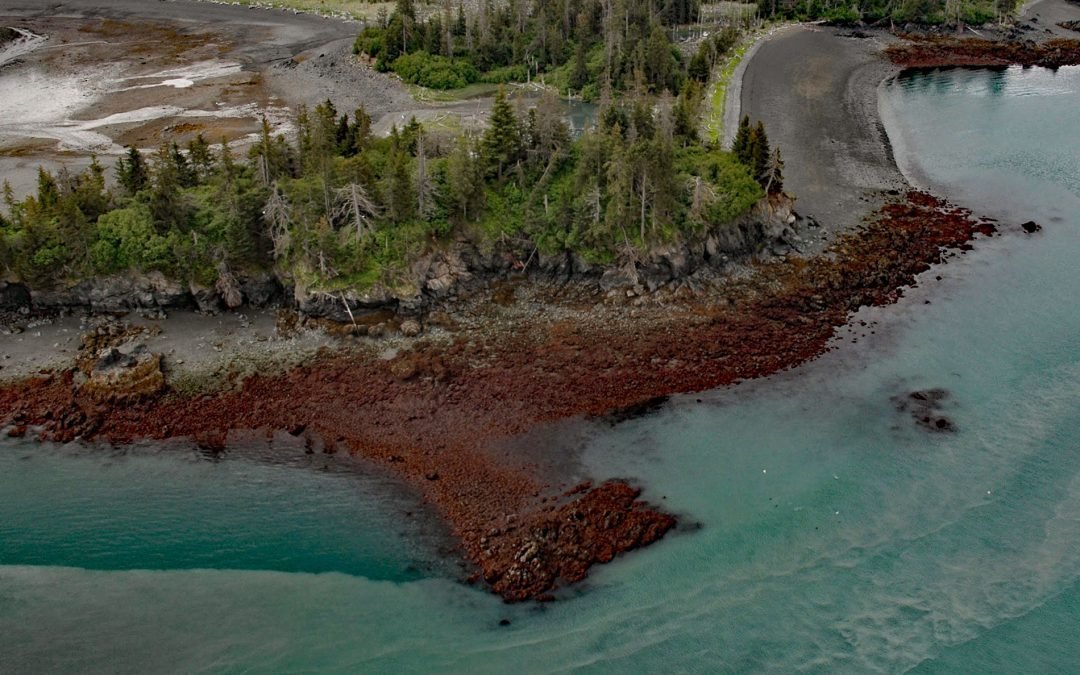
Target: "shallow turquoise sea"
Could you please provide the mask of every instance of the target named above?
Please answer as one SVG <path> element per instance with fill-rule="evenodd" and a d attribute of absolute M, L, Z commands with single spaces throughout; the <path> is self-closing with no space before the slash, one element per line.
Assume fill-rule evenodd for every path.
<path fill-rule="evenodd" d="M 443 533 L 421 514 L 401 517 L 416 505 L 389 485 L 341 467 L 275 465 L 254 449 L 212 462 L 182 447 L 126 451 L 44 448 L 22 441 L 0 440 L 0 671 L 99 672 L 162 671 L 561 672 L 566 670 L 697 672 L 1076 672 L 1080 661 L 1080 197 L 1080 68 L 939 71 L 903 77 L 881 88 L 881 108 L 900 163 L 913 179 L 1007 225 L 1005 233 L 929 272 L 896 306 L 861 311 L 827 356 L 788 373 L 725 390 L 675 399 L 658 413 L 615 426 L 575 424 L 547 431 L 551 451 L 564 453 L 582 475 L 632 477 L 647 486 L 646 496 L 699 525 L 601 568 L 558 603 L 510 606 L 456 581 Z M 889 399 L 929 387 L 950 392 L 941 411 L 955 423 L 956 433 L 929 434 Z M 1045 225 L 1041 234 L 1023 236 L 1014 224 L 1031 219 Z"/>

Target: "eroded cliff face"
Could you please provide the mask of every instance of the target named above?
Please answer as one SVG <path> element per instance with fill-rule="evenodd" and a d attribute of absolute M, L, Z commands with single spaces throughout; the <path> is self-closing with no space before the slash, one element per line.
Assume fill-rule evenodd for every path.
<path fill-rule="evenodd" d="M 794 199 L 785 195 L 774 195 L 760 201 L 751 212 L 734 221 L 672 243 L 661 245 L 616 265 L 595 265 L 570 251 L 547 256 L 525 241 L 486 248 L 465 237 L 418 257 L 392 286 L 381 282 L 364 290 L 313 288 L 284 274 L 238 275 L 221 269 L 217 282 L 209 286 L 172 280 L 157 272 L 91 278 L 54 288 L 36 288 L 20 282 L 0 282 L 0 308 L 108 312 L 142 311 L 149 312 L 190 309 L 214 313 L 243 306 L 262 307 L 278 304 L 293 306 L 305 316 L 346 323 L 389 312 L 403 316 L 416 316 L 490 281 L 518 275 L 537 282 L 593 284 L 609 294 L 624 289 L 640 293 L 650 292 L 705 272 L 717 272 L 730 263 L 751 256 L 769 257 L 791 253 L 795 244 L 795 232 L 801 222 L 793 210 Z"/>

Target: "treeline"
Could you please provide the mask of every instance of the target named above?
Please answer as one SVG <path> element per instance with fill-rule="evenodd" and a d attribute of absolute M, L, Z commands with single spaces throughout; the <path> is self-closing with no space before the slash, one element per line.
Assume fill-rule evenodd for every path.
<path fill-rule="evenodd" d="M 952 25 L 970 24 L 977 25 L 1003 20 L 1013 13 L 1018 4 L 1016 0 L 857 0 L 853 2 L 840 2 L 836 0 L 757 0 L 759 12 L 763 16 L 802 20 L 823 19 L 839 23 L 913 23 L 931 25 L 947 24 Z"/>
<path fill-rule="evenodd" d="M 678 92 L 685 77 L 685 64 L 669 38 L 669 27 L 698 20 L 700 0 L 511 0 L 496 3 L 487 0 L 469 11 L 460 3 L 454 11 L 449 3 L 422 20 L 418 16 L 413 0 L 398 0 L 394 11 L 377 25 L 366 27 L 355 43 L 355 53 L 368 55 L 380 70 L 397 72 L 405 81 L 439 89 L 457 88 L 478 81 L 501 83 L 526 80 L 543 74 L 547 83 L 584 94 L 587 99 L 597 99 L 608 86 L 615 91 Z"/>
<path fill-rule="evenodd" d="M 225 143 L 211 148 L 200 135 L 184 148 L 168 143 L 150 157 L 130 148 L 115 166 L 117 188 L 108 189 L 104 167 L 96 161 L 80 174 L 40 172 L 37 193 L 18 201 L 5 189 L 6 215 L 0 217 L 0 261 L 7 274 L 40 285 L 97 274 L 158 270 L 174 278 L 210 285 L 243 273 L 273 269 L 315 288 L 367 287 L 378 281 L 392 285 L 405 279 L 409 263 L 430 248 L 463 233 L 484 246 L 521 251 L 525 264 L 531 255 L 572 251 L 594 264 L 633 260 L 652 246 L 732 219 L 747 211 L 768 189 L 777 189 L 758 168 L 727 153 L 701 145 L 695 131 L 701 89 L 694 84 L 678 98 L 638 98 L 605 106 L 595 129 L 574 140 L 569 133 L 558 101 L 549 97 L 529 111 L 518 111 L 501 91 L 495 103 L 489 128 L 479 138 L 434 136 L 414 121 L 384 138 L 373 137 L 367 113 L 340 114 L 329 102 L 299 113 L 296 142 L 272 136 L 268 124 L 244 161 L 236 160 Z"/>
<path fill-rule="evenodd" d="M 117 190 L 108 189 L 104 167 L 95 159 L 82 173 L 74 174 L 62 168 L 56 175 L 39 168 L 37 193 L 17 201 L 8 183 L 4 184 L 5 212 L 0 214 L 0 263 L 8 275 L 39 285 L 97 274 L 110 274 L 132 269 L 163 272 L 172 277 L 212 283 L 228 270 L 260 266 L 268 250 L 259 219 L 266 192 L 255 180 L 249 167 L 235 159 L 225 143 L 213 150 L 200 135 L 183 150 L 174 144 L 165 144 L 150 158 L 132 148 L 116 165 Z"/>

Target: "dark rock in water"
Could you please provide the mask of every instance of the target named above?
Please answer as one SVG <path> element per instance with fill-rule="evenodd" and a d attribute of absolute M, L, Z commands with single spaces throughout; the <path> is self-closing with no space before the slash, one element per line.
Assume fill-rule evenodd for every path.
<path fill-rule="evenodd" d="M 669 396 L 658 396 L 621 408 L 613 410 L 606 414 L 603 418 L 613 426 L 622 422 L 643 417 L 658 411 L 669 400 Z"/>
<path fill-rule="evenodd" d="M 508 619 L 504 618 L 499 621 L 499 625 L 504 627 L 507 626 L 511 625 L 511 621 Z"/>
<path fill-rule="evenodd" d="M 910 400 L 922 402 L 929 405 L 936 404 L 945 400 L 949 397 L 949 393 L 945 389 L 936 388 L 927 390 L 912 392 L 909 396 Z"/>
<path fill-rule="evenodd" d="M 1041 231 L 1042 227 L 1038 224 L 1033 221 L 1027 221 L 1021 225 L 1022 228 L 1026 233 L 1031 234 Z"/>
<path fill-rule="evenodd" d="M 937 432 L 951 432 L 955 431 L 955 427 L 951 420 L 946 417 L 937 415 L 923 416 L 916 421 L 918 425 L 930 431 Z"/>
<path fill-rule="evenodd" d="M 925 430 L 937 433 L 955 432 L 956 428 L 952 420 L 942 413 L 941 407 L 951 397 L 947 390 L 938 388 L 910 392 L 906 395 L 895 396 L 890 399 L 898 412 L 906 412 L 910 414 L 917 426 Z"/>

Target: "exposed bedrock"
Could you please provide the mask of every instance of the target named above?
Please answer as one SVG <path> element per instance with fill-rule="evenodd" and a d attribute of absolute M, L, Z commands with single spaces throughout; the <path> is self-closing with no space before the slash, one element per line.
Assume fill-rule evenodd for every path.
<path fill-rule="evenodd" d="M 595 284 L 606 293 L 623 287 L 650 292 L 671 283 L 692 277 L 700 271 L 719 269 L 733 261 L 754 255 L 775 256 L 795 251 L 799 221 L 789 196 L 773 196 L 758 203 L 750 213 L 727 224 L 675 242 L 655 247 L 635 261 L 616 266 L 592 264 L 574 252 L 544 255 L 530 241 L 486 247 L 463 237 L 417 257 L 395 285 L 379 283 L 362 290 L 348 288 L 337 290 L 318 289 L 276 273 L 245 274 L 220 268 L 215 283 L 179 282 L 156 272 L 97 277 L 51 287 L 35 287 L 26 283 L 0 282 L 0 308 L 13 309 L 29 306 L 43 310 L 84 310 L 96 312 L 191 309 L 213 314 L 243 306 L 263 307 L 279 303 L 293 306 L 305 316 L 347 323 L 390 312 L 406 317 L 422 315 L 436 304 L 492 281 L 518 274 L 539 282 Z"/>

